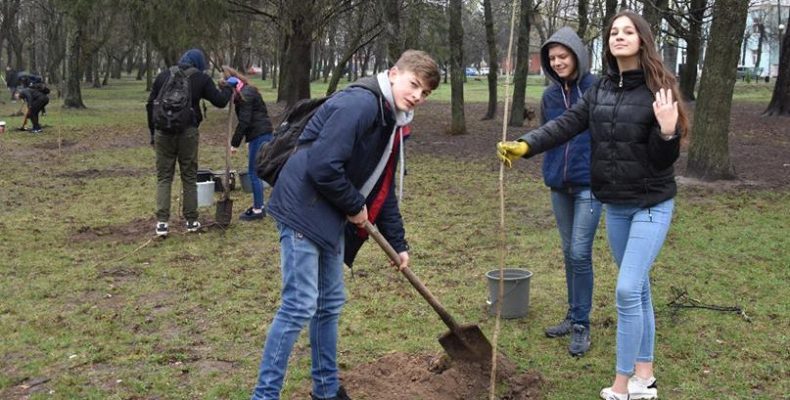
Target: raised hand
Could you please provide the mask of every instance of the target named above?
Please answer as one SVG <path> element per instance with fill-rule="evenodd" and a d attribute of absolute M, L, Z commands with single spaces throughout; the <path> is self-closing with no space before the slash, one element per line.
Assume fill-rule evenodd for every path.
<path fill-rule="evenodd" d="M 673 100 L 673 94 L 671 89 L 667 89 L 661 88 L 659 92 L 656 93 L 655 100 L 653 104 L 654 113 L 659 124 L 662 136 L 669 137 L 675 134 L 679 114 L 677 102 Z"/>

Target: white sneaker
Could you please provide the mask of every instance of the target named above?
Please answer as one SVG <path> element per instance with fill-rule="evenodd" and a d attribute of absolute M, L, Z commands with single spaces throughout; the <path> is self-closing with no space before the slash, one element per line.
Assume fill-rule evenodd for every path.
<path fill-rule="evenodd" d="M 658 399 L 656 378 L 652 376 L 646 380 L 634 375 L 628 380 L 628 389 L 631 399 Z"/>
<path fill-rule="evenodd" d="M 169 231 L 167 222 L 158 222 L 155 231 L 157 236 L 167 236 Z"/>
<path fill-rule="evenodd" d="M 600 395 L 601 399 L 606 400 L 630 400 L 631 398 L 628 393 L 622 394 L 614 392 L 610 386 L 601 390 Z"/>

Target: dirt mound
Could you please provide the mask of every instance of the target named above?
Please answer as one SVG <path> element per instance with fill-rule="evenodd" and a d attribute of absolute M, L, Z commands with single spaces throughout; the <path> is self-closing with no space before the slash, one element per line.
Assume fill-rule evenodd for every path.
<path fill-rule="evenodd" d="M 392 353 L 370 363 L 359 365 L 340 374 L 343 386 L 354 400 L 391 400 L 414 399 L 449 400 L 465 400 L 488 399 L 490 370 L 488 366 L 453 362 L 445 355 Z M 504 400 L 531 400 L 540 398 L 541 375 L 533 371 L 518 373 L 512 363 L 504 359 L 498 365 L 497 380 L 500 386 L 498 398 Z M 298 394 L 293 398 L 309 398 L 309 392 Z"/>

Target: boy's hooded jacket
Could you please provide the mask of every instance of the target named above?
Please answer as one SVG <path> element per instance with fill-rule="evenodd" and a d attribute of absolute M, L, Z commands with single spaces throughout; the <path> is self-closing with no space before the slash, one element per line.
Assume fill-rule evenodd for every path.
<path fill-rule="evenodd" d="M 544 72 L 551 79 L 552 83 L 545 91 L 542 97 L 541 110 L 541 125 L 558 117 L 582 98 L 584 92 L 596 83 L 596 79 L 589 71 L 589 57 L 585 46 L 575 32 L 570 27 L 563 27 L 553 34 L 543 45 L 541 51 L 541 61 Z M 558 189 L 580 186 L 590 186 L 590 136 L 589 131 L 585 131 L 568 142 L 545 153 L 542 168 L 544 183 L 551 188 Z M 549 59 L 549 47 L 553 44 L 560 44 L 566 47 L 574 54 L 576 61 L 576 76 L 573 81 L 568 82 L 569 92 L 564 91 L 565 82 L 551 67 Z"/>
<path fill-rule="evenodd" d="M 399 143 L 393 144 L 393 133 L 397 127 L 405 128 L 411 118 L 411 113 L 396 112 L 385 71 L 377 77 L 362 78 L 347 88 L 335 94 L 322 105 L 308 123 L 299 140 L 302 146 L 285 164 L 274 188 L 267 210 L 274 219 L 303 235 L 325 250 L 338 251 L 345 245 L 345 262 L 350 266 L 364 239 L 356 234 L 356 226 L 347 223 L 347 216 L 357 214 L 367 204 L 370 215 L 372 202 L 379 200 L 379 212 L 374 222 L 398 253 L 407 250 L 402 221 L 394 191 L 393 164 L 398 159 L 389 153 L 395 153 Z M 361 193 L 363 187 L 385 157 L 386 166 L 367 197 Z M 407 129 L 397 128 L 402 133 Z M 345 243 L 340 242 L 345 235 Z"/>

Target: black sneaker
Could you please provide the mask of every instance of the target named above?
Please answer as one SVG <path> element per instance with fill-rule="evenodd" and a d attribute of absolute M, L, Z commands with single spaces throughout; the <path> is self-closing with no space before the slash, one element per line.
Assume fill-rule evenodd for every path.
<path fill-rule="evenodd" d="M 351 399 L 346 392 L 343 386 L 341 385 L 338 390 L 338 391 L 334 397 L 323 399 L 317 397 L 311 393 L 311 399 L 314 400 L 351 400 Z"/>
<path fill-rule="evenodd" d="M 157 222 L 155 231 L 157 236 L 161 236 L 163 237 L 168 235 L 169 231 L 167 222 Z"/>
<path fill-rule="evenodd" d="M 544 331 L 546 336 L 550 338 L 554 338 L 564 336 L 570 334 L 572 328 L 572 324 L 570 318 L 566 316 L 566 318 L 558 324 L 554 326 L 547 327 Z"/>
<path fill-rule="evenodd" d="M 200 229 L 201 225 L 199 221 L 190 221 L 186 223 L 186 231 L 189 232 L 196 232 Z"/>
<path fill-rule="evenodd" d="M 254 213 L 252 206 L 246 210 L 246 211 L 241 214 L 240 213 L 239 219 L 243 221 L 250 221 L 259 220 L 263 219 L 266 215 L 265 211 L 263 210 L 262 209 L 260 213 Z"/>
<path fill-rule="evenodd" d="M 589 349 L 591 344 L 590 333 L 590 329 L 580 324 L 572 324 L 571 341 L 568 347 L 569 353 L 573 356 L 583 356 Z"/>

